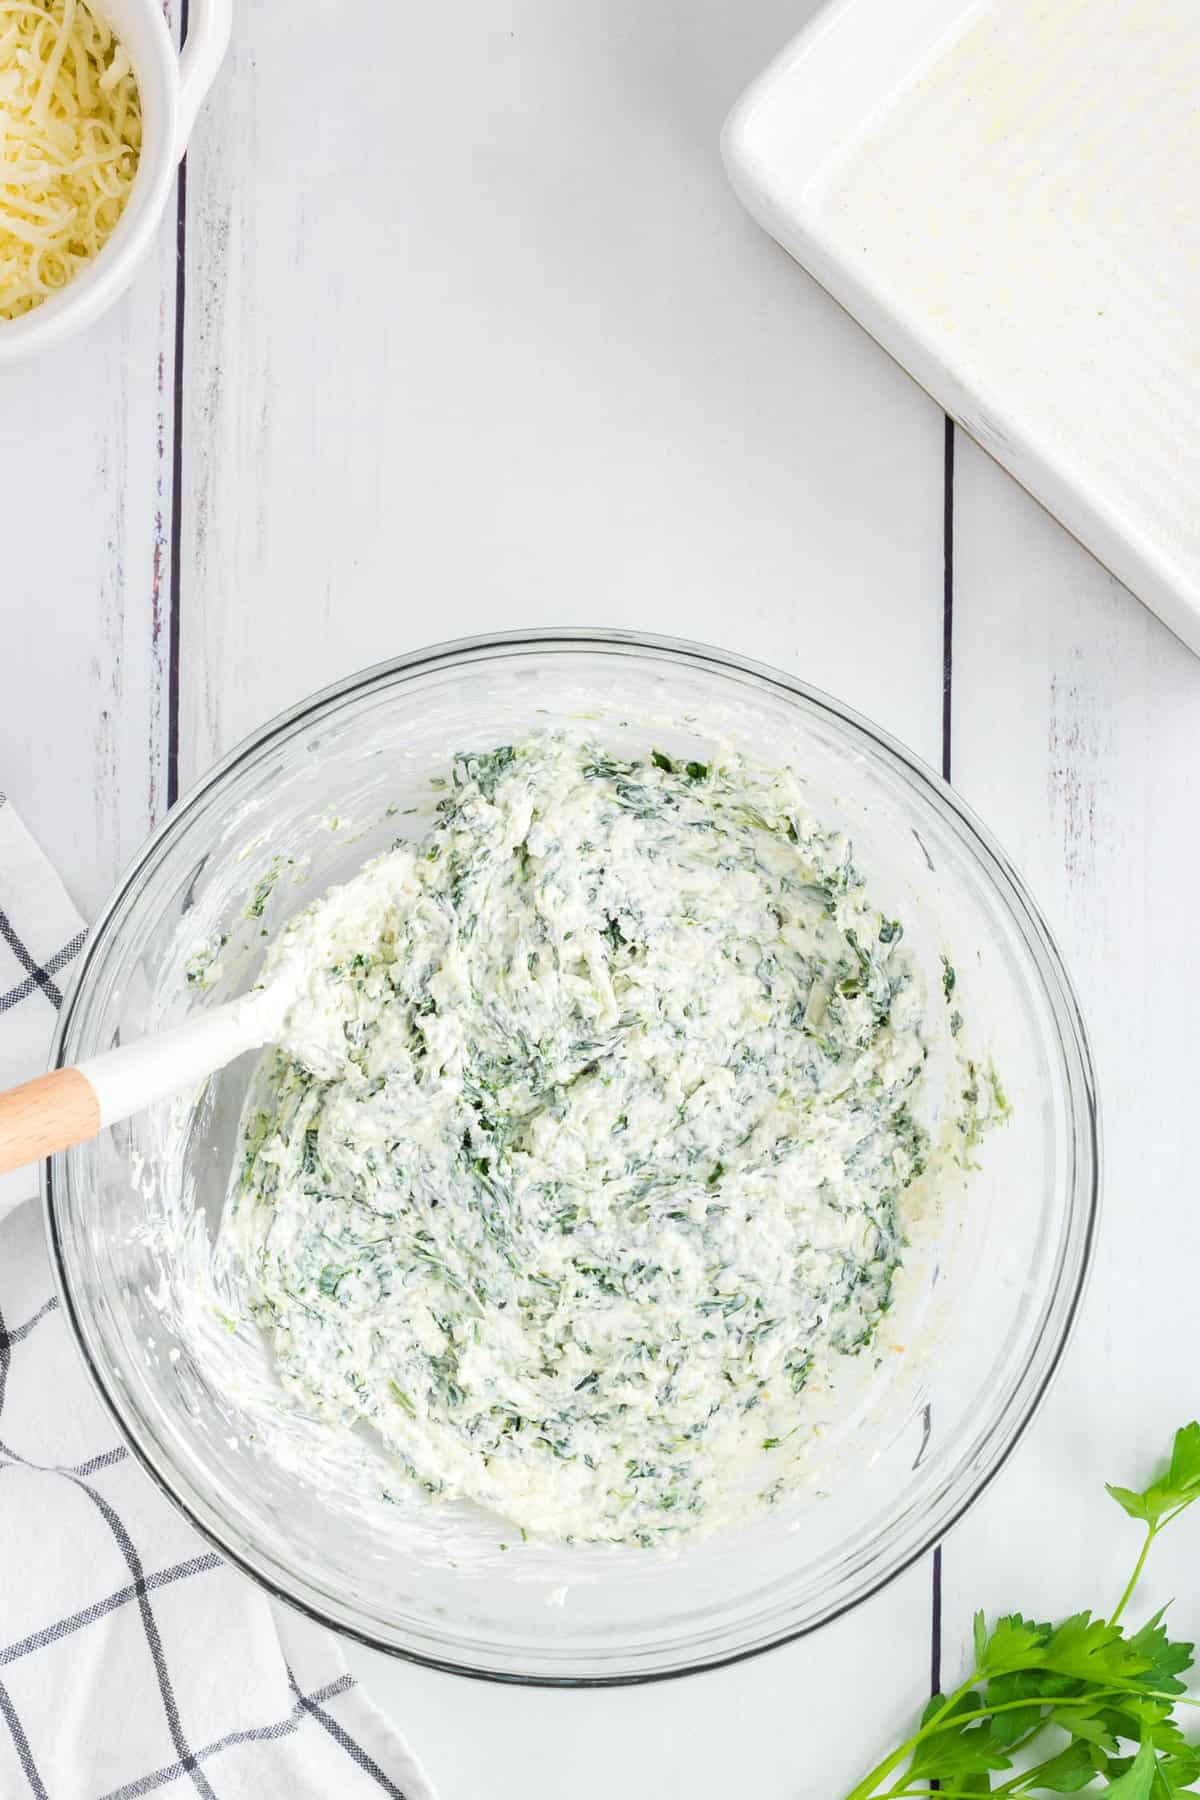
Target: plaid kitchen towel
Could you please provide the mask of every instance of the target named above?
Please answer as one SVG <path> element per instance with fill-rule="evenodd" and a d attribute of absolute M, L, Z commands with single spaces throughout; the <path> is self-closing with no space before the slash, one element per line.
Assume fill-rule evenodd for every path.
<path fill-rule="evenodd" d="M 128 1800 L 157 1794 L 227 1800 L 432 1800 L 430 1786 L 409 1752 L 351 1678 L 332 1636 L 272 1606 L 251 1582 L 221 1560 L 161 1495 L 123 1444 L 88 1383 L 54 1295 L 37 1205 L 21 1204 L 37 1184 L 34 1170 L 0 1179 L 0 1320 L 0 1800 Z M 0 795 L 0 1088 L 43 1069 L 62 983 L 83 943 L 83 927 L 61 883 Z"/>

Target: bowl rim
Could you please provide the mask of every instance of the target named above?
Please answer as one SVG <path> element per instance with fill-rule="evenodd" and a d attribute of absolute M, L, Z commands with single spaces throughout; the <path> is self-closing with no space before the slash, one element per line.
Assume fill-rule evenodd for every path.
<path fill-rule="evenodd" d="M 302 1592 L 302 1577 L 291 1587 L 198 1514 L 162 1471 L 120 1408 L 120 1383 L 107 1381 L 90 1350 L 80 1309 L 71 1287 L 56 1205 L 57 1156 L 41 1165 L 41 1203 L 50 1261 L 59 1300 L 92 1385 L 126 1445 L 158 1489 L 217 1552 L 270 1595 L 316 1623 L 382 1653 L 434 1670 L 508 1685 L 567 1689 L 621 1687 L 674 1679 L 727 1667 L 813 1634 L 873 1598 L 944 1541 L 1007 1464 L 1044 1402 L 1073 1334 L 1092 1269 L 1101 1197 L 1100 1113 L 1094 1061 L 1079 1001 L 1054 935 L 1020 875 L 986 825 L 936 770 L 893 735 L 835 697 L 777 668 L 720 647 L 681 638 L 603 627 L 540 627 L 480 634 L 436 643 L 371 664 L 308 695 L 248 734 L 192 784 L 146 839 L 124 870 L 89 931 L 59 1013 L 48 1066 L 62 1068 L 66 1040 L 94 959 L 126 900 L 193 810 L 231 773 L 305 719 L 315 718 L 342 700 L 425 669 L 529 651 L 644 653 L 759 679 L 869 739 L 955 817 L 979 850 L 988 881 L 1041 953 L 1031 957 L 1056 1022 L 1070 1033 L 1082 1103 L 1073 1191 L 1083 1210 L 1075 1263 L 1057 1338 L 998 1455 L 967 1480 L 958 1501 L 916 1533 L 916 1542 L 897 1562 L 864 1577 L 857 1591 L 806 1623 L 776 1631 L 753 1644 L 688 1660 L 677 1667 L 582 1674 L 504 1670 L 386 1641 L 365 1626 L 332 1615 Z"/>

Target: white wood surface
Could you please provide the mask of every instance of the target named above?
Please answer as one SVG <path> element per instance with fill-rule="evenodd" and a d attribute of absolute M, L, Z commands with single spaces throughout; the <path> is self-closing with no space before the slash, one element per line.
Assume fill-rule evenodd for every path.
<path fill-rule="evenodd" d="M 241 12 L 231 59 L 190 157 L 185 456 L 182 763 L 190 776 L 263 718 L 340 673 L 415 644 L 495 626 L 599 621 L 735 642 L 842 692 L 936 755 L 940 712 L 941 415 L 741 213 L 722 176 L 716 138 L 729 101 L 796 21 L 796 0 L 587 0 L 513 0 L 497 14 L 466 0 L 422 10 L 362 7 L 345 37 L 322 30 L 320 0 Z M 305 106 L 334 108 L 345 128 L 301 129 Z M 311 47 L 321 30 L 320 81 Z"/>
<path fill-rule="evenodd" d="M 611 622 L 709 639 L 780 664 L 837 693 L 940 763 L 943 671 L 943 420 L 930 401 L 743 216 L 721 177 L 716 138 L 725 106 L 812 9 L 811 0 L 509 0 L 505 6 L 361 7 L 344 30 L 318 0 L 238 8 L 233 53 L 189 154 L 182 430 L 179 761 L 184 786 L 249 728 L 318 684 L 404 647 L 501 625 Z M 944 1661 L 953 1674 L 972 1606 L 1026 1605 L 1041 1615 L 1112 1589 L 1130 1542 L 1100 1480 L 1128 1476 L 1196 1402 L 1188 1391 L 1189 1283 L 1200 1241 L 1186 1138 L 1200 959 L 1193 919 L 1200 665 L 960 435 L 954 498 L 953 775 L 1027 871 L 1063 941 L 1094 1030 L 1107 1106 L 1108 1214 L 1086 1315 L 1055 1393 L 1017 1458 L 944 1549 Z M 158 260 L 110 322 L 56 362 L 6 375 L 1 400 L 0 779 L 90 911 L 166 799 L 174 292 L 172 219 Z M 931 1653 L 929 1562 L 815 1639 L 723 1672 L 651 1688 L 579 1695 L 511 1690 L 430 1674 L 351 1647 L 350 1659 L 426 1761 L 444 1800 L 725 1800 L 831 1800 L 924 1701 Z M 879 1702 L 864 1719 L 847 1676 L 861 1666 Z"/>
<path fill-rule="evenodd" d="M 1019 1453 L 945 1549 L 946 1657 L 959 1660 L 974 1606 L 1032 1609 L 1039 1618 L 1118 1598 L 1139 1545 L 1138 1532 L 1101 1492 L 1104 1479 L 1142 1485 L 1175 1426 L 1200 1412 L 1196 1374 L 1194 1273 L 1200 1253 L 1200 1217 L 1189 1125 L 1196 1112 L 1195 1024 L 1200 986 L 1194 891 L 1200 860 L 1195 828 L 1200 790 L 1200 663 L 984 455 L 960 437 L 956 473 L 955 651 L 953 764 L 956 783 L 1014 851 L 1067 955 L 1087 1015 L 1098 1068 L 1104 1136 L 1104 1208 L 1090 1290 L 1075 1338 L 1050 1400 Z M 1197 1541 L 1182 1528 L 1155 1550 L 1144 1598 L 1155 1606 L 1178 1594 L 1182 1620 L 1195 1620 Z"/>
<path fill-rule="evenodd" d="M 54 354 L 52 369 L 40 360 L 6 367 L 0 386 L 0 789 L 10 794 L 87 917 L 96 910 L 119 871 L 165 808 L 166 786 L 174 299 L 173 219 L 130 295 L 91 332 Z"/>

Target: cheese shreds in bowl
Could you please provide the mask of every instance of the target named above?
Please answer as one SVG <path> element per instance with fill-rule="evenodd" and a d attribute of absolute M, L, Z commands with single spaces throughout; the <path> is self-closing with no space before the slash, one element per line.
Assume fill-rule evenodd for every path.
<path fill-rule="evenodd" d="M 106 23 L 78 0 L 0 0 L 0 321 L 32 311 L 96 256 L 121 218 L 137 170 L 142 130 L 140 97 L 127 54 Z"/>

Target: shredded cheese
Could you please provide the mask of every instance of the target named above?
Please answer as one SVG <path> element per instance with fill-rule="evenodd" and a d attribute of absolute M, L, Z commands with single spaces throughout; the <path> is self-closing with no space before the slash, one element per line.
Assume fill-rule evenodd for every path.
<path fill-rule="evenodd" d="M 0 320 L 13 319 L 35 308 L 96 256 L 119 221 L 136 174 L 142 130 L 140 98 L 127 54 L 108 26 L 79 0 L 0 0 Z"/>

